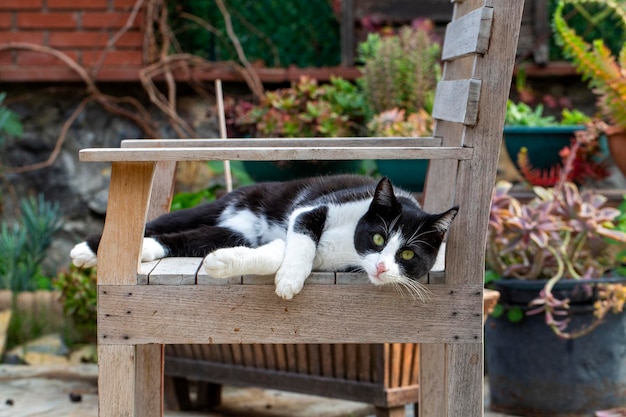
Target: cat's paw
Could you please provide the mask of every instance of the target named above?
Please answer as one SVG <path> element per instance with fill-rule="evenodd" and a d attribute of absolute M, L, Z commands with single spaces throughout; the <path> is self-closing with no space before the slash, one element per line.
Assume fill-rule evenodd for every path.
<path fill-rule="evenodd" d="M 309 275 L 305 273 L 303 277 L 301 273 L 294 271 L 290 271 L 289 269 L 283 270 L 282 269 L 276 274 L 275 281 L 275 293 L 280 297 L 286 300 L 290 300 L 302 290 L 306 277 Z"/>
<path fill-rule="evenodd" d="M 241 275 L 242 249 L 248 249 L 246 248 L 227 248 L 214 251 L 206 256 L 203 262 L 204 268 L 208 275 L 214 278 L 227 278 L 239 275 Z"/>
<path fill-rule="evenodd" d="M 148 262 L 163 258 L 167 255 L 164 247 L 157 241 L 153 238 L 144 238 L 142 246 L 141 261 L 144 262 Z"/>
<path fill-rule="evenodd" d="M 70 257 L 74 265 L 81 268 L 85 268 L 92 267 L 97 265 L 97 258 L 95 253 L 91 250 L 86 242 L 82 242 L 74 246 L 74 248 L 70 252 Z"/>

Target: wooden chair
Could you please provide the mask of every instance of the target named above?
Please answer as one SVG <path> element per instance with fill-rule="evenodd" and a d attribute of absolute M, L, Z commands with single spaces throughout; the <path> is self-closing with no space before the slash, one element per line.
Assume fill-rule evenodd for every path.
<path fill-rule="evenodd" d="M 443 48 L 444 72 L 436 94 L 434 115 L 437 120 L 434 138 L 375 138 L 267 140 L 157 140 L 140 142 L 126 141 L 120 149 L 90 149 L 80 151 L 81 161 L 112 162 L 108 210 L 99 253 L 98 284 L 99 417 L 139 416 L 153 417 L 163 415 L 164 367 L 165 344 L 184 345 L 248 344 L 258 350 L 260 344 L 305 345 L 419 343 L 419 416 L 482 416 L 482 325 L 484 252 L 490 197 L 494 179 L 523 6 L 521 0 L 456 0 Z M 272 278 L 248 276 L 225 281 L 212 280 L 199 269 L 200 259 L 177 258 L 144 265 L 139 262 L 145 220 L 167 211 L 172 182 L 158 181 L 162 173 L 169 178 L 177 160 L 267 160 L 350 159 L 427 159 L 431 160 L 423 199 L 426 210 L 441 211 L 456 203 L 462 208 L 450 231 L 445 256 L 445 272 L 424 277 L 432 294 L 426 303 L 399 295 L 393 289 L 368 285 L 365 278 L 353 274 L 313 273 L 300 295 L 288 302 L 274 295 Z"/>

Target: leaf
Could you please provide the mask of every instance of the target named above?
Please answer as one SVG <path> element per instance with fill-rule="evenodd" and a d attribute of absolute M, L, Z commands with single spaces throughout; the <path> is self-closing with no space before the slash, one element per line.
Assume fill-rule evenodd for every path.
<path fill-rule="evenodd" d="M 524 313 L 522 309 L 521 308 L 516 306 L 517 307 L 511 307 L 507 312 L 507 317 L 510 322 L 514 323 L 518 323 L 522 321 L 524 317 Z"/>
<path fill-rule="evenodd" d="M 502 306 L 503 305 L 499 303 L 495 305 L 491 313 L 491 316 L 495 318 L 498 318 L 503 316 L 505 311 L 505 308 Z"/>

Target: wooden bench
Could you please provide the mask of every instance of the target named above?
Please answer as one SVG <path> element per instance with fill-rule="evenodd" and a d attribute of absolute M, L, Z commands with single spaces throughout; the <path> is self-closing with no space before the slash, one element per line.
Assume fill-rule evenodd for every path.
<path fill-rule="evenodd" d="M 153 417 L 163 415 L 164 367 L 165 344 L 191 345 L 249 344 L 253 350 L 263 345 L 312 346 L 343 344 L 419 344 L 419 416 L 482 416 L 482 325 L 484 254 L 490 197 L 494 179 L 523 6 L 521 0 L 455 0 L 453 19 L 447 30 L 443 49 L 444 71 L 437 88 L 434 110 L 436 125 L 434 139 L 317 139 L 243 140 L 146 141 L 140 149 L 130 142 L 118 149 L 92 149 L 80 151 L 81 161 L 112 162 L 107 215 L 99 252 L 98 287 L 99 416 L 104 417 L 137 416 Z M 426 277 L 432 296 L 424 302 L 400 294 L 393 289 L 362 284 L 360 276 L 337 274 L 315 275 L 292 301 L 277 298 L 267 278 L 249 277 L 216 283 L 204 278 L 194 259 L 163 260 L 152 268 L 139 262 L 145 221 L 167 210 L 172 183 L 160 180 L 162 173 L 171 174 L 177 160 L 294 160 L 351 159 L 431 159 L 424 194 L 424 207 L 430 211 L 442 211 L 457 203 L 461 209 L 449 232 L 444 273 Z M 177 265 L 175 272 L 159 269 L 171 261 Z M 190 274 L 179 272 L 186 269 L 195 270 Z"/>

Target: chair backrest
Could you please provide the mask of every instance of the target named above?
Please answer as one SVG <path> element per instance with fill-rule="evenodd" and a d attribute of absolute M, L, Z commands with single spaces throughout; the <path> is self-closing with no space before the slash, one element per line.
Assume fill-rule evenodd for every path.
<path fill-rule="evenodd" d="M 442 56 L 444 61 L 443 77 L 439 85 L 433 114 L 436 119 L 435 136 L 442 137 L 442 145 L 469 147 L 475 152 L 469 160 L 436 160 L 430 162 L 425 190 L 424 205 L 427 210 L 438 211 L 455 204 L 460 206 L 460 214 L 451 227 L 446 248 L 446 272 L 442 279 L 446 284 L 482 283 L 484 275 L 484 252 L 491 192 L 494 185 L 507 101 L 513 70 L 524 1 L 498 1 L 467 0 L 455 2 L 454 19 L 447 28 Z M 470 345 L 438 345 L 422 345 L 420 390 L 430 394 L 422 396 L 421 408 L 425 409 L 422 417 L 468 415 L 464 403 L 455 397 L 468 397 L 478 398 L 482 392 L 482 375 L 466 371 L 469 363 L 480 363 L 482 368 L 482 352 Z M 423 375 L 445 375 L 445 378 L 424 378 Z"/>
<path fill-rule="evenodd" d="M 328 139 L 186 140 L 125 141 L 122 148 L 81 150 L 81 161 L 113 161 L 107 218 L 99 252 L 98 281 L 99 285 L 98 334 L 100 369 L 100 416 L 138 415 L 159 415 L 158 408 L 149 401 L 162 393 L 162 383 L 153 382 L 163 356 L 154 354 L 153 344 L 182 343 L 353 343 L 424 342 L 420 350 L 420 416 L 477 416 L 482 414 L 482 286 L 484 270 L 484 252 L 490 196 L 494 180 L 523 7 L 522 0 L 455 0 L 453 21 L 448 26 L 443 49 L 443 80 L 438 83 L 434 111 L 436 120 L 435 139 L 341 138 Z M 441 211 L 456 203 L 461 209 L 451 228 L 447 245 L 445 273 L 429 275 L 432 296 L 428 302 L 402 300 L 393 292 L 354 283 L 350 278 L 337 273 L 331 281 L 343 286 L 340 290 L 327 285 L 309 286 L 292 302 L 277 299 L 270 286 L 251 281 L 232 286 L 182 285 L 137 285 L 137 273 L 145 219 L 167 210 L 172 184 L 171 180 L 175 160 L 232 160 L 345 159 L 431 159 L 423 202 L 427 210 Z M 346 304 L 345 293 L 351 294 L 351 302 Z"/>

